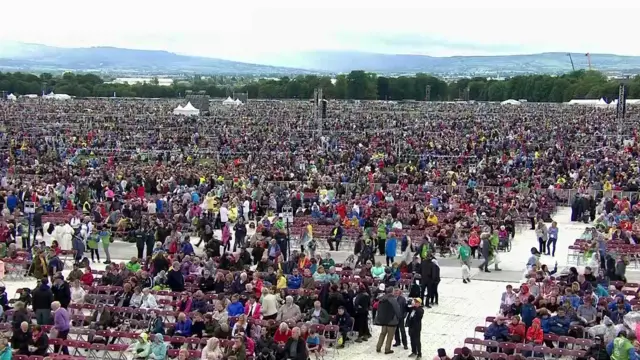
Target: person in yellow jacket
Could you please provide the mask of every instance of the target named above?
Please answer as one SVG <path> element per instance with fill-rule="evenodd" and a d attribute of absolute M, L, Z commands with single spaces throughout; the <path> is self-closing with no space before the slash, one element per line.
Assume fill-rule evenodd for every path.
<path fill-rule="evenodd" d="M 277 274 L 277 289 L 279 290 L 288 288 L 287 287 L 287 279 L 286 277 L 280 269 Z"/>

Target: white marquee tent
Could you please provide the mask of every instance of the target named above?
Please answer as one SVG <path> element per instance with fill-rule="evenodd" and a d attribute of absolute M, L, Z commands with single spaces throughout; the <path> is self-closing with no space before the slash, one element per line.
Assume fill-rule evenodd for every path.
<path fill-rule="evenodd" d="M 18 100 L 17 99 L 17 98 L 14 94 L 10 94 L 7 96 L 7 100 L 14 101 Z"/>
<path fill-rule="evenodd" d="M 234 100 L 230 97 L 229 97 L 221 103 L 223 103 L 223 105 L 234 105 L 236 104 Z"/>
<path fill-rule="evenodd" d="M 179 106 L 172 112 L 176 115 L 193 116 L 198 116 L 201 112 L 196 108 L 189 102 L 183 107 Z"/>
<path fill-rule="evenodd" d="M 237 99 L 233 102 L 237 105 L 243 105 L 243 102 L 238 99 Z"/>
<path fill-rule="evenodd" d="M 67 100 L 71 99 L 71 96 L 67 94 L 56 94 L 52 92 L 47 95 L 45 95 L 42 97 L 46 99 L 61 100 Z"/>
<path fill-rule="evenodd" d="M 521 103 L 522 102 L 513 99 L 509 99 L 502 102 L 501 101 L 501 105 L 520 105 Z"/>
<path fill-rule="evenodd" d="M 173 114 L 176 115 L 181 115 L 182 111 L 183 111 L 183 107 L 180 105 L 179 105 L 173 110 Z"/>

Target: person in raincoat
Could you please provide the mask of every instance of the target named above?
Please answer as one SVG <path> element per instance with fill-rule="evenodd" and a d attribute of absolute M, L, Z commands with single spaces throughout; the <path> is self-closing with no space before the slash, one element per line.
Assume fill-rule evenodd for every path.
<path fill-rule="evenodd" d="M 164 341 L 163 335 L 159 333 L 153 334 L 153 340 L 150 345 L 150 350 L 149 359 L 158 360 L 165 360 L 167 357 L 167 345 Z"/>
<path fill-rule="evenodd" d="M 126 351 L 132 353 L 134 359 L 145 359 L 150 356 L 151 348 L 148 338 L 148 334 L 144 333 L 141 333 L 136 341 L 129 346 Z"/>

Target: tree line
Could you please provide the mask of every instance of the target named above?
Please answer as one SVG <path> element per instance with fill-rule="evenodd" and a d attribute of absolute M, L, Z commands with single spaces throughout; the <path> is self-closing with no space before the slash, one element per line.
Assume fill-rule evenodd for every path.
<path fill-rule="evenodd" d="M 161 86 L 154 82 L 143 84 L 113 84 L 94 74 L 76 74 L 68 72 L 59 77 L 46 73 L 38 75 L 27 73 L 0 73 L 0 91 L 17 94 L 63 93 L 79 97 L 110 97 L 114 95 L 122 97 L 163 98 L 183 97 L 189 90 L 196 92 L 203 91 L 211 97 L 226 97 L 235 92 L 246 92 L 250 98 L 275 99 L 293 98 L 310 99 L 315 88 L 321 87 L 326 99 L 449 101 L 455 100 L 502 101 L 508 99 L 525 99 L 532 102 L 564 102 L 575 99 L 617 98 L 620 80 L 610 80 L 600 72 L 580 70 L 559 76 L 545 75 L 531 75 L 517 76 L 502 80 L 496 80 L 479 77 L 458 79 L 449 82 L 437 77 L 421 73 L 411 76 L 388 77 L 357 70 L 349 73 L 338 75 L 334 78 L 327 76 L 305 75 L 275 79 L 253 79 L 229 77 L 195 77 L 176 81 L 170 86 Z M 627 83 L 628 98 L 640 98 L 640 75 Z"/>

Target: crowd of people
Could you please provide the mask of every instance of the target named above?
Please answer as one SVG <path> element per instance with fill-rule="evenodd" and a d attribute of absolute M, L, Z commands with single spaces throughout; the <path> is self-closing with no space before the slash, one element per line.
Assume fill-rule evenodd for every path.
<path fill-rule="evenodd" d="M 375 350 L 392 353 L 391 340 L 421 358 L 420 332 L 424 309 L 438 304 L 439 256 L 458 255 L 463 264 L 462 282 L 469 283 L 470 258 L 483 257 L 482 271 L 499 270 L 498 250 L 508 248 L 518 226 L 541 227 L 554 211 L 557 203 L 571 201 L 577 192 L 596 202 L 637 203 L 638 179 L 636 132 L 632 122 L 616 119 L 612 110 L 544 104 L 507 107 L 492 104 L 349 102 L 330 102 L 326 119 L 315 119 L 308 101 L 251 102 L 239 107 L 212 106 L 210 115 L 192 118 L 170 115 L 177 101 L 110 99 L 66 101 L 21 100 L 17 102 L 0 102 L 0 164 L 2 175 L 0 242 L 7 258 L 27 256 L 29 273 L 40 281 L 29 302 L 13 303 L 13 332 L 22 337 L 11 347 L 21 354 L 37 355 L 38 345 L 20 333 L 24 322 L 35 340 L 45 326 L 54 325 L 56 338 L 65 339 L 69 330 L 71 313 L 93 296 L 89 288 L 97 284 L 119 288 L 110 306 L 148 310 L 147 314 L 132 318 L 148 324 L 131 349 L 134 358 L 163 359 L 169 349 L 191 346 L 166 341 L 161 335 L 208 338 L 202 352 L 203 359 L 258 357 L 302 360 L 329 347 L 343 348 L 349 341 L 364 342 L 371 338 L 370 323 L 383 327 Z M 96 329 L 123 328 L 127 315 L 106 306 L 95 309 L 92 321 L 72 324 Z M 115 240 L 135 243 L 138 255 L 123 263 L 113 262 L 109 249 Z M 630 206 L 614 205 L 603 221 L 628 221 Z M 550 251 L 558 232 L 539 228 L 540 251 Z M 160 313 L 170 307 L 178 313 L 174 327 L 165 330 Z M 346 261 L 337 265 L 330 254 L 343 248 L 354 252 Z M 64 278 L 64 253 L 73 253 L 75 268 Z M 40 330 L 31 329 L 28 318 L 16 316 L 31 307 Z M 89 266 L 104 259 L 106 273 L 95 276 Z M 162 290 L 180 294 L 170 305 L 163 302 Z M 35 213 L 28 223 L 24 203 L 34 203 Z M 376 260 L 375 254 L 385 256 L 386 266 Z M 589 212 L 583 203 L 575 211 Z M 337 331 L 325 331 L 325 326 L 337 326 Z"/>

